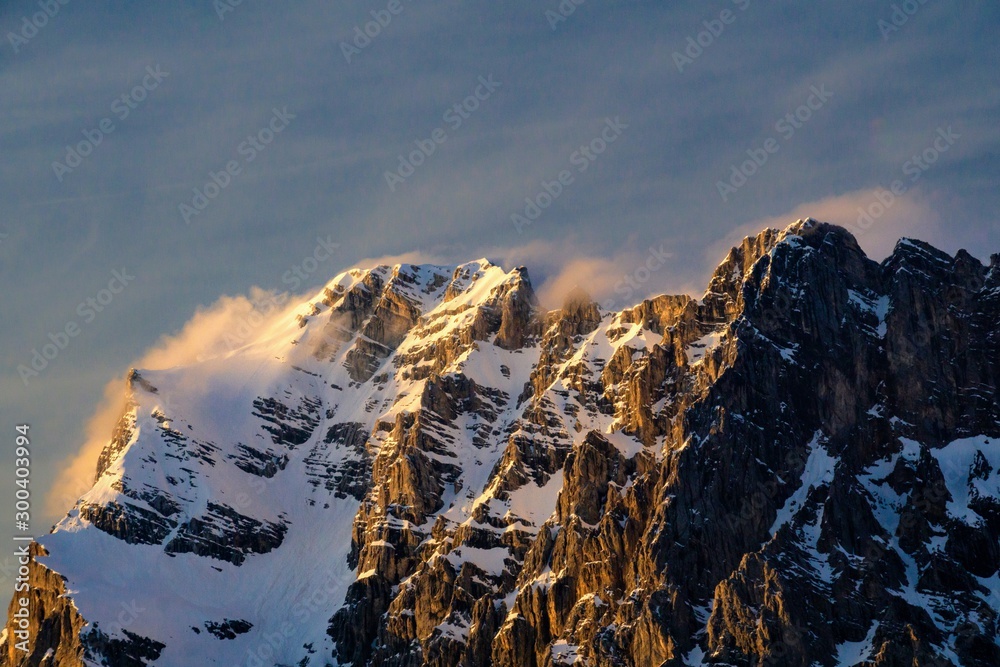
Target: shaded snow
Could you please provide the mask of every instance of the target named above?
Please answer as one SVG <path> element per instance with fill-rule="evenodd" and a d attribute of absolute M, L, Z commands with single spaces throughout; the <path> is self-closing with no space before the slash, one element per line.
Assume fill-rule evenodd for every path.
<path fill-rule="evenodd" d="M 873 642 L 875 634 L 879 626 L 877 622 L 872 625 L 864 640 L 856 642 L 844 642 L 839 646 L 836 659 L 838 667 L 852 667 L 869 659 L 873 649 Z"/>
<path fill-rule="evenodd" d="M 950 515 L 970 525 L 975 525 L 983 520 L 969 505 L 970 501 L 977 497 L 992 497 L 1000 499 L 1000 449 L 986 437 L 978 436 L 953 441 L 941 449 L 931 449 L 930 453 L 938 461 L 951 497 L 947 504 L 947 510 Z M 969 476 L 978 453 L 992 466 L 992 472 L 983 479 Z"/>
<path fill-rule="evenodd" d="M 804 507 L 809 494 L 812 490 L 832 481 L 836 459 L 829 455 L 821 442 L 821 433 L 817 431 L 808 445 L 809 449 L 809 455 L 801 477 L 800 485 L 779 510 L 777 516 L 768 533 L 773 535 L 783 526 L 791 521 L 800 509 Z"/>

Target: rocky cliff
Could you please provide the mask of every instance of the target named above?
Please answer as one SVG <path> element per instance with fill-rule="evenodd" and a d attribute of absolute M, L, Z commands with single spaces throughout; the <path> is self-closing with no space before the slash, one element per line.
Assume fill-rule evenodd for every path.
<path fill-rule="evenodd" d="M 804 667 L 988 666 L 1000 664 L 1000 255 L 986 266 L 964 251 L 953 257 L 918 241 L 903 240 L 882 264 L 870 261 L 845 229 L 804 219 L 781 231 L 767 230 L 730 251 L 701 298 L 661 295 L 619 312 L 605 312 L 578 290 L 555 312 L 540 309 L 525 268 L 506 272 L 484 260 L 453 267 L 386 265 L 342 274 L 293 314 L 265 323 L 242 350 L 186 368 L 131 373 L 129 405 L 98 463 L 96 484 L 40 544 L 32 568 L 31 651 L 15 650 L 12 617 L 0 643 L 0 665 L 261 665 L 524 666 L 766 665 Z"/>

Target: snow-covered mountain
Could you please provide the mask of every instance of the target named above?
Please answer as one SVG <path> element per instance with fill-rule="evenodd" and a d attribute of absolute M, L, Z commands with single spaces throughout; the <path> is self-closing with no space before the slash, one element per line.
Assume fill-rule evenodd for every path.
<path fill-rule="evenodd" d="M 0 666 L 219 666 L 431 665 L 445 667 L 560 665 L 1000 666 L 1000 332 L 1000 255 L 987 267 L 964 251 L 952 257 L 918 241 L 903 240 L 881 265 L 869 260 L 846 230 L 804 219 L 782 231 L 766 230 L 729 252 L 702 297 L 660 296 L 619 312 L 604 312 L 581 291 L 554 312 L 540 309 L 524 267 L 508 272 L 483 259 L 458 266 L 381 266 L 342 273 L 293 313 L 264 322 L 242 349 L 189 366 L 129 374 L 129 403 L 98 462 L 95 485 L 33 549 L 29 653 L 17 650 L 13 617 L 0 637 Z"/>

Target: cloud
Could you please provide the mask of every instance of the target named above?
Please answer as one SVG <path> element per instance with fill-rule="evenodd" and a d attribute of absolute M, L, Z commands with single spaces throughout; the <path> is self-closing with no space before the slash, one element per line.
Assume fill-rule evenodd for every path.
<path fill-rule="evenodd" d="M 274 316 L 275 312 L 289 308 L 298 301 L 287 294 L 264 290 L 254 287 L 247 296 L 223 296 L 207 308 L 199 308 L 178 333 L 164 336 L 135 363 L 134 367 L 154 370 L 186 365 L 230 352 L 251 340 L 257 328 L 254 324 L 263 321 L 264 317 Z"/>
<path fill-rule="evenodd" d="M 622 248 L 608 256 L 599 249 L 584 244 L 572 236 L 555 241 L 539 239 L 517 246 L 487 246 L 472 250 L 461 250 L 454 247 L 443 247 L 436 251 L 416 251 L 364 259 L 351 263 L 351 267 L 366 267 L 404 263 L 418 264 L 455 265 L 483 257 L 507 271 L 523 265 L 528 268 L 532 283 L 543 306 L 551 309 L 561 307 L 566 296 L 577 286 L 601 303 L 614 303 L 616 308 L 630 306 L 648 295 L 690 290 L 689 283 L 681 283 L 677 274 L 661 261 L 648 261 L 652 258 L 671 254 L 664 243 L 642 249 L 633 236 L 623 239 Z M 655 265 L 652 271 L 644 267 Z"/>
<path fill-rule="evenodd" d="M 149 349 L 130 365 L 135 368 L 155 370 L 187 365 L 209 358 L 223 355 L 253 340 L 260 324 L 267 318 L 296 307 L 304 297 L 266 291 L 255 287 L 245 296 L 223 296 L 209 306 L 199 308 L 188 322 L 175 334 L 163 336 Z M 51 490 L 46 499 L 46 511 L 53 516 L 60 516 L 84 493 L 93 485 L 96 472 L 96 463 L 126 407 L 126 375 L 122 374 L 105 385 L 101 402 L 86 424 L 84 442 L 75 453 L 64 460 Z"/>
<path fill-rule="evenodd" d="M 648 296 L 655 294 L 685 292 L 690 291 L 690 285 L 682 282 L 679 276 L 671 271 L 670 260 L 673 255 L 666 243 L 641 248 L 634 237 L 625 239 L 621 248 L 610 255 L 583 246 L 572 239 L 556 241 L 537 240 L 524 245 L 503 249 L 495 249 L 487 255 L 494 257 L 507 269 L 522 265 L 527 266 L 540 301 L 544 307 L 552 309 L 561 307 L 567 295 L 576 288 L 580 288 L 605 307 L 619 309 L 633 305 Z"/>
<path fill-rule="evenodd" d="M 596 300 L 600 302 L 613 297 L 615 286 L 625 274 L 630 261 L 620 256 L 612 259 L 597 257 L 585 257 L 569 261 L 560 271 L 540 285 L 538 295 L 541 302 L 548 307 L 553 308 L 560 307 L 568 294 L 576 288 L 580 288 Z"/>
<path fill-rule="evenodd" d="M 361 259 L 352 263 L 350 268 L 367 268 L 382 265 L 393 266 L 399 264 L 411 264 L 418 265 L 423 264 L 448 265 L 452 263 L 444 259 L 439 255 L 418 250 L 396 254 L 390 254 L 369 258 Z"/>
<path fill-rule="evenodd" d="M 61 516 L 71 507 L 76 500 L 93 486 L 98 456 L 109 439 L 126 405 L 124 388 L 125 380 L 123 376 L 107 383 L 104 388 L 102 401 L 85 426 L 85 442 L 76 453 L 66 458 L 45 500 L 45 512 L 52 516 Z"/>
<path fill-rule="evenodd" d="M 714 268 L 732 246 L 738 245 L 745 236 L 753 236 L 767 227 L 782 229 L 799 219 L 810 217 L 845 227 L 854 235 L 868 256 L 879 262 L 890 254 L 896 243 L 902 237 L 918 238 L 937 245 L 944 244 L 940 217 L 934 208 L 931 199 L 916 189 L 896 197 L 882 187 L 855 191 L 802 204 L 779 216 L 757 219 L 735 228 L 718 242 L 711 245 L 706 252 L 706 261 Z"/>

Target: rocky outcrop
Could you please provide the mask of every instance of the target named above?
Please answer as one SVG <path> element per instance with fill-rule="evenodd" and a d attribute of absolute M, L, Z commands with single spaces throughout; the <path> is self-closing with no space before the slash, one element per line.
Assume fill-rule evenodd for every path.
<path fill-rule="evenodd" d="M 211 561 L 209 577 L 277 561 L 284 584 L 308 589 L 316 572 L 350 567 L 348 579 L 301 617 L 301 643 L 274 648 L 273 664 L 338 664 L 450 667 L 592 665 L 599 667 L 664 666 L 983 667 L 1000 664 L 1000 390 L 1000 255 L 986 267 L 965 251 L 952 257 L 921 242 L 905 240 L 880 265 L 867 258 L 848 231 L 812 219 L 746 239 L 717 267 L 702 298 L 663 295 L 611 314 L 577 290 L 556 311 L 542 311 L 523 268 L 506 273 L 482 259 L 455 268 L 403 265 L 343 273 L 299 313 L 293 371 L 268 370 L 266 383 L 252 390 L 246 423 L 224 433 L 183 419 L 185 410 L 164 405 L 170 385 L 136 373 L 131 402 L 102 459 L 97 491 L 83 498 L 67 519 L 66 529 L 97 531 L 129 549 L 159 548 L 163 556 Z M 176 664 L 165 639 L 79 617 L 53 572 L 35 564 L 43 603 L 31 656 L 53 651 L 110 664 Z M 242 641 L 268 641 L 283 620 L 255 616 L 260 604 L 193 622 L 205 656 Z M 321 511 L 340 517 L 351 534 L 306 565 L 280 559 L 309 545 L 295 537 L 303 525 L 314 542 L 330 529 Z"/>
<path fill-rule="evenodd" d="M 44 548 L 33 542 L 18 578 L 16 590 L 10 604 L 3 640 L 0 644 L 3 665 L 13 667 L 84 667 L 81 633 L 85 623 L 66 594 L 65 582 L 61 576 L 35 561 L 36 557 L 47 555 Z M 27 617 L 22 616 L 22 609 L 27 610 Z M 21 590 L 26 583 L 27 589 Z"/>
<path fill-rule="evenodd" d="M 718 343 L 693 364 L 678 357 L 654 364 L 653 382 L 637 382 L 637 388 L 670 385 L 674 407 L 662 406 L 674 427 L 663 430 L 662 461 L 651 471 L 631 478 L 621 506 L 586 474 L 578 482 L 569 458 L 553 528 L 539 535 L 519 576 L 519 593 L 494 646 L 494 664 L 557 664 L 557 653 L 597 664 L 682 664 L 696 654 L 707 664 L 835 665 L 839 647 L 859 643 L 874 664 L 953 664 L 989 664 L 997 639 L 995 624 L 972 619 L 996 618 L 996 601 L 975 577 L 991 577 L 998 533 L 987 532 L 986 512 L 971 524 L 948 515 L 943 475 L 932 451 L 973 433 L 996 437 L 996 348 L 987 327 L 972 328 L 969 321 L 997 321 L 998 312 L 978 306 L 988 272 L 962 254 L 953 259 L 905 241 L 881 268 L 868 260 L 843 230 L 805 220 L 780 235 L 766 233 L 734 250 L 717 272 L 701 307 L 691 309 L 682 301 L 641 304 L 627 319 L 658 324 L 668 345 L 690 344 L 693 332 L 720 331 Z M 621 387 L 636 351 L 621 349 L 604 370 L 605 384 Z M 966 386 L 943 357 L 914 352 L 903 362 L 893 350 L 914 340 L 933 348 L 937 354 L 958 358 Z M 897 475 L 911 478 L 909 487 L 871 480 L 870 471 L 886 459 L 895 461 Z M 653 510 L 625 512 L 608 522 L 608 506 L 629 507 L 628 496 L 643 492 Z M 986 565 L 975 575 L 950 555 L 964 553 L 968 543 Z M 636 409 L 657 397 L 632 391 L 619 404 Z M 620 421 L 627 431 L 658 433 L 637 417 Z M 883 505 L 872 498 L 871 488 L 910 500 Z M 900 438 L 921 442 L 916 460 L 902 454 Z M 609 572 L 595 576 L 609 556 L 624 555 Z M 589 509 L 575 518 L 563 509 L 569 501 Z M 920 608 L 926 604 L 949 619 L 943 623 Z M 927 357 L 936 370 L 916 380 Z M 929 399 L 942 405 L 929 412 L 916 405 Z M 933 575 L 913 579 L 913 567 L 930 569 Z M 977 402 L 981 395 L 994 401 L 989 410 Z M 958 348 L 978 351 L 966 361 Z M 929 546 L 946 534 L 943 550 Z M 963 602 L 943 604 L 965 590 Z M 898 524 L 885 525 L 887 507 Z M 655 349 L 640 358 L 657 360 Z M 606 604 L 594 606 L 587 592 Z"/>

